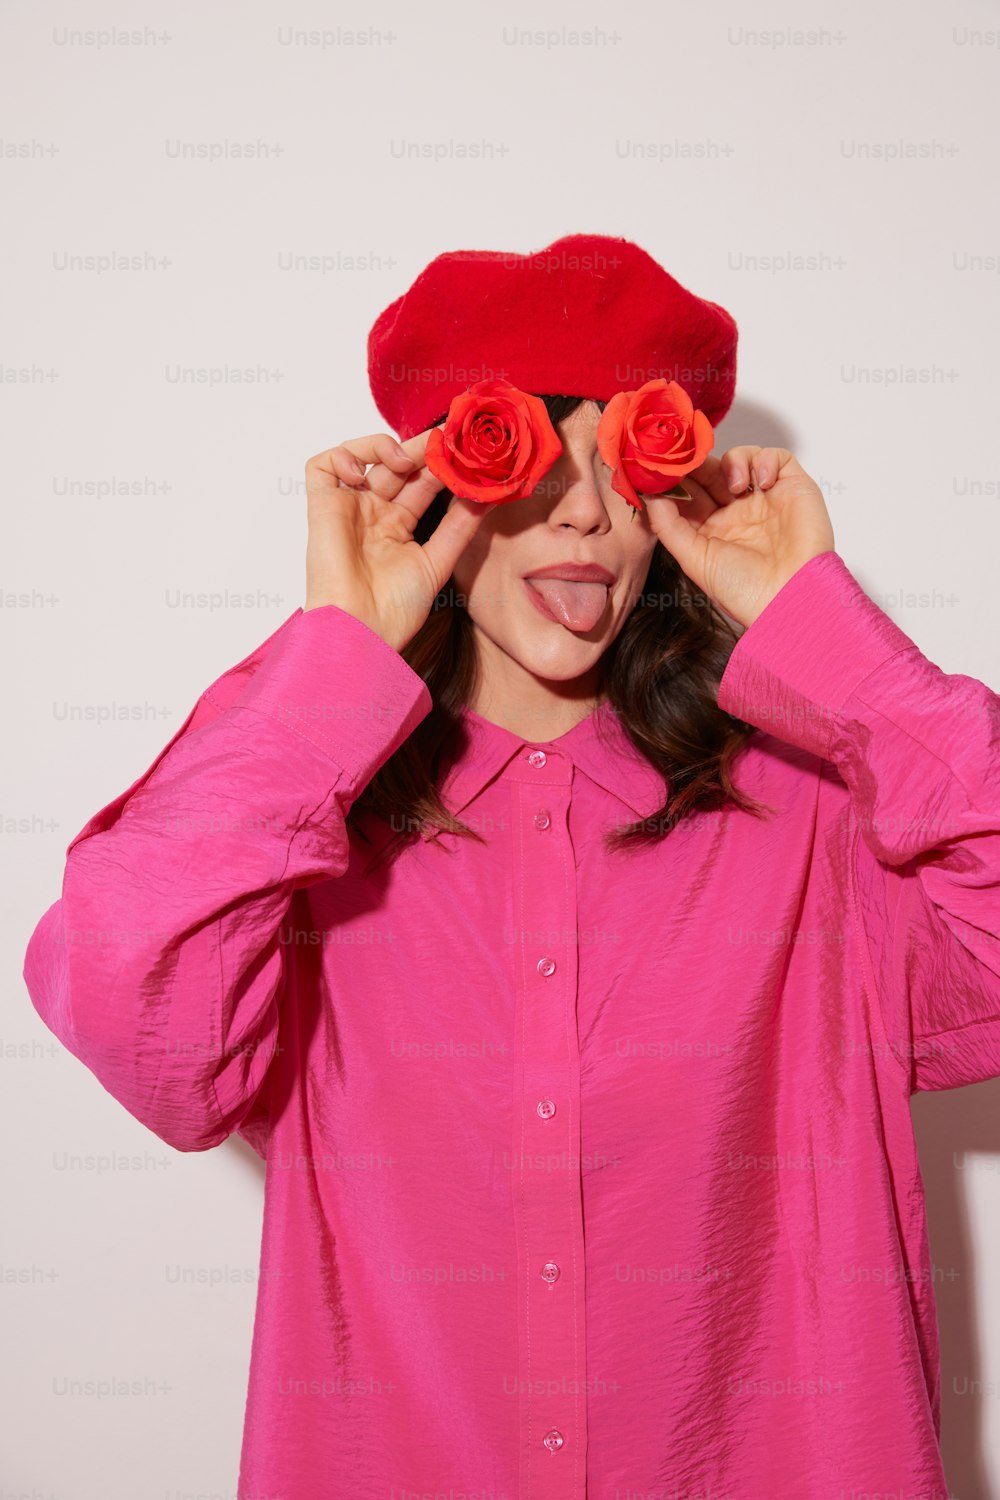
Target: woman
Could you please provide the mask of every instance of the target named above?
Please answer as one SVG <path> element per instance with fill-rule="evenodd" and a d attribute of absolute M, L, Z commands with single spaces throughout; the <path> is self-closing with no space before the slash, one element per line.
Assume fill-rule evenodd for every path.
<path fill-rule="evenodd" d="M 208 688 L 146 774 L 90 820 L 68 847 L 62 896 L 37 924 L 24 973 L 41 1018 L 138 1119 L 179 1150 L 207 1150 L 238 1131 L 267 1161 L 261 1266 L 239 1493 L 303 1499 L 430 1492 L 520 1496 L 811 1497 L 876 1491 L 947 1495 L 940 1453 L 937 1324 L 909 1094 L 1000 1076 L 1000 700 L 975 678 L 943 674 L 867 596 L 838 555 L 821 491 L 787 450 L 742 444 L 688 469 L 685 498 L 647 492 L 633 505 L 598 429 L 618 390 L 635 390 L 614 355 L 625 344 L 637 368 L 682 365 L 697 408 L 718 421 L 732 398 L 736 326 L 627 241 L 569 235 L 535 257 L 439 256 L 379 320 L 368 343 L 373 392 L 394 429 L 339 444 L 308 461 L 307 601 L 262 645 Z M 540 398 L 562 446 L 539 482 L 512 504 L 454 494 L 424 459 L 478 359 L 493 359 L 522 399 Z"/>

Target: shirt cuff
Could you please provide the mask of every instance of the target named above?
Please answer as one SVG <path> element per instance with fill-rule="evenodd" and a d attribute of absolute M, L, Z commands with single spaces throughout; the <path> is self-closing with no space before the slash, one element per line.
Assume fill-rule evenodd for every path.
<path fill-rule="evenodd" d="M 721 679 L 717 699 L 719 708 L 783 740 L 830 760 L 831 743 L 839 711 L 862 681 L 891 657 L 906 649 L 918 650 L 914 643 L 865 592 L 837 552 L 830 551 L 814 556 L 794 573 L 737 640 Z"/>
<path fill-rule="evenodd" d="M 393 647 L 363 622 L 333 604 L 304 610 L 300 607 L 273 636 L 266 653 L 229 705 L 233 709 L 250 708 L 268 715 L 323 750 L 354 784 L 366 783 L 434 706 L 426 683 Z"/>

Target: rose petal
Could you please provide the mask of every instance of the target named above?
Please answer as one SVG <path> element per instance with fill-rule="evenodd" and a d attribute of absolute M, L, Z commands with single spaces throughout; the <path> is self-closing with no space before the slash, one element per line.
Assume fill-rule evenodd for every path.
<path fill-rule="evenodd" d="M 715 436 L 705 414 L 695 409 L 689 395 L 678 382 L 661 379 L 646 382 L 638 391 L 617 393 L 605 409 L 598 432 L 598 450 L 615 475 L 614 490 L 631 500 L 629 492 L 662 493 L 671 477 L 675 479 L 698 467 L 711 450 Z"/>
<path fill-rule="evenodd" d="M 485 380 L 456 395 L 450 406 L 443 429 L 436 428 L 429 434 L 425 454 L 426 466 L 457 495 L 483 502 L 518 499 L 532 492 L 545 472 L 562 452 L 562 444 L 553 427 L 543 401 L 505 381 Z"/>

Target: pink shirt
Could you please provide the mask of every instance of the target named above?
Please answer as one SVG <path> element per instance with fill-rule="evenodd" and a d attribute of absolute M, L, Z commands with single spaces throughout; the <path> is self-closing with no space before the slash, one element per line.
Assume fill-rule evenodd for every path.
<path fill-rule="evenodd" d="M 467 742 L 442 782 L 447 801 L 488 843 L 423 831 L 393 866 L 365 875 L 373 851 L 344 829 L 349 804 L 432 706 L 426 685 L 391 647 L 337 606 L 295 612 L 263 644 L 209 687 L 148 771 L 91 819 L 68 847 L 62 894 L 33 932 L 23 974 L 41 1019 L 135 1117 L 178 1151 L 207 1150 L 237 1131 L 267 1160 L 262 1247 L 239 1496 L 291 1500 L 506 1497 L 510 1500 L 809 1500 L 876 1491 L 942 1500 L 937 1319 L 909 1095 L 1000 1076 L 1000 699 L 975 678 L 943 674 L 864 592 L 837 553 L 803 565 L 737 642 L 718 702 L 758 728 L 736 767 L 739 784 L 775 809 L 764 821 L 730 808 L 682 819 L 658 845 L 609 857 L 600 833 L 661 807 L 664 785 L 605 707 L 551 743 L 531 743 L 467 711 Z M 376 849 L 393 830 L 368 818 Z"/>

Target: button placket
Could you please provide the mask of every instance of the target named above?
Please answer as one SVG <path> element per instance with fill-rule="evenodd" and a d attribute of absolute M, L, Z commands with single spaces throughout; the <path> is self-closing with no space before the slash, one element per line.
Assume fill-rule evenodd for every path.
<path fill-rule="evenodd" d="M 567 819 L 574 766 L 565 754 L 528 747 L 505 773 L 515 782 L 514 901 L 517 928 L 514 1115 L 514 1190 L 519 1282 L 518 1397 L 520 1404 L 520 1500 L 573 1500 L 584 1492 L 586 1477 L 586 1361 L 582 1191 L 580 1167 L 580 1075 L 576 1007 L 578 973 L 576 867 Z"/>

